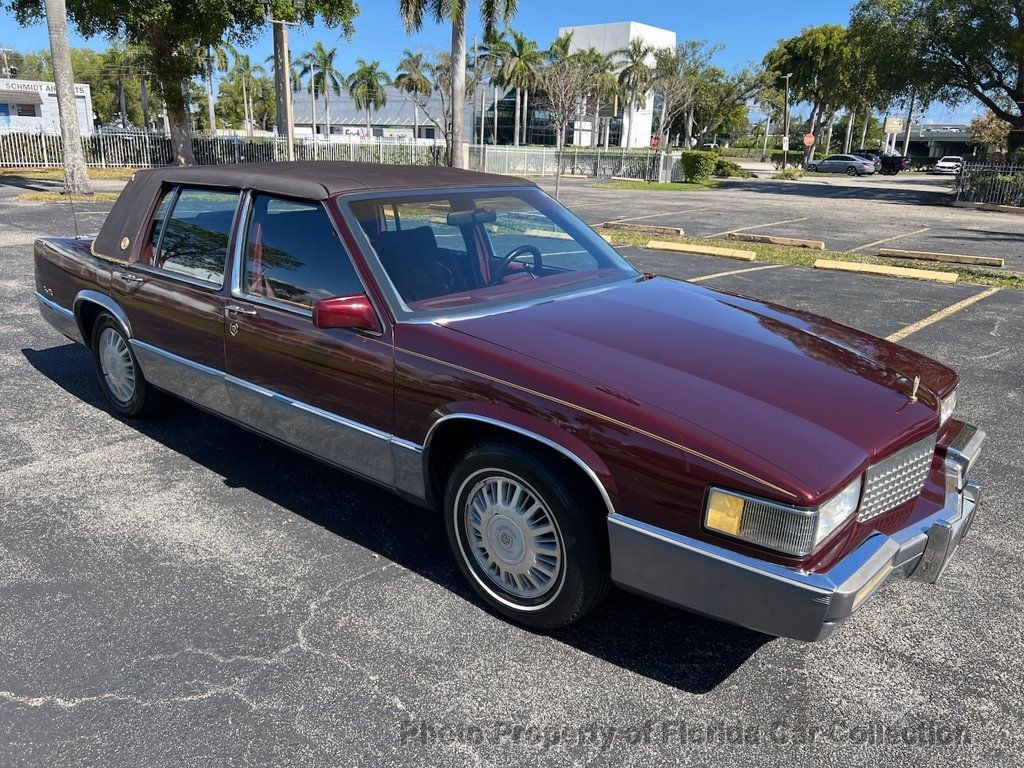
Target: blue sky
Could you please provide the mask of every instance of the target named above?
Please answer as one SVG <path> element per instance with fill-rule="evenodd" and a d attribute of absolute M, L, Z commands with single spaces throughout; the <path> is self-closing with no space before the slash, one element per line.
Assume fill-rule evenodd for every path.
<path fill-rule="evenodd" d="M 674 30 L 678 40 L 699 39 L 723 43 L 725 47 L 715 61 L 726 69 L 738 68 L 751 61 L 758 62 L 778 40 L 798 33 L 801 27 L 825 23 L 847 23 L 850 4 L 842 0 L 821 0 L 811 3 L 801 0 L 731 0 L 724 14 L 719 3 L 645 3 L 633 7 L 618 0 L 519 0 L 520 9 L 512 24 L 545 46 L 563 26 L 631 20 Z M 428 22 L 419 34 L 407 36 L 397 13 L 398 0 L 358 0 L 361 12 L 355 21 L 356 32 L 350 41 L 339 38 L 337 31 L 321 26 L 290 31 L 293 56 L 307 50 L 316 39 L 339 48 L 339 69 L 349 71 L 356 58 L 379 59 L 385 68 L 392 71 L 404 48 L 446 50 L 451 42 L 448 27 Z M 45 24 L 21 29 L 9 13 L 0 10 L 0 46 L 31 51 L 49 46 Z M 978 108 L 973 104 L 951 110 L 942 106 L 929 109 L 926 121 L 968 121 Z M 259 61 L 273 50 L 269 29 L 250 46 L 249 52 Z M 103 39 L 82 40 L 72 30 L 72 44 L 103 48 L 108 42 Z M 472 15 L 468 39 L 470 46 L 479 27 Z"/>

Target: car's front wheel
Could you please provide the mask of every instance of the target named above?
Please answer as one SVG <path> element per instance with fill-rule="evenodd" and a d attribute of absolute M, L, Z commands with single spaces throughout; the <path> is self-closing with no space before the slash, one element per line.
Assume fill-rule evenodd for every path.
<path fill-rule="evenodd" d="M 846 171 L 847 176 L 852 176 L 859 175 L 857 169 L 853 166 L 849 166 Z"/>
<path fill-rule="evenodd" d="M 445 501 L 446 527 L 451 548 L 462 573 L 488 605 L 514 621 L 538 630 L 551 630 L 573 623 L 592 609 L 607 593 L 610 583 L 605 515 L 582 483 L 558 461 L 542 461 L 535 453 L 514 442 L 495 441 L 478 444 L 463 456 L 448 479 Z"/>
<path fill-rule="evenodd" d="M 809 164 L 806 169 L 810 172 L 817 172 L 819 167 L 815 164 Z"/>
<path fill-rule="evenodd" d="M 102 391 L 113 409 L 120 414 L 131 417 L 141 417 L 154 411 L 159 403 L 160 395 L 145 379 L 128 339 L 120 325 L 110 314 L 104 312 L 97 317 L 92 330 L 91 345 L 94 362 Z"/>

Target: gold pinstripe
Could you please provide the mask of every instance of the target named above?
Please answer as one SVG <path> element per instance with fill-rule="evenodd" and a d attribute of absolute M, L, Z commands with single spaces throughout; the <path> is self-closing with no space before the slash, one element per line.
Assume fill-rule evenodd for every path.
<path fill-rule="evenodd" d="M 619 427 L 634 432 L 731 471 L 791 498 L 797 498 L 793 493 L 754 475 L 694 449 L 638 427 L 554 396 L 447 361 L 407 349 L 396 347 L 396 351 L 459 370 L 565 406 L 602 420 Z"/>

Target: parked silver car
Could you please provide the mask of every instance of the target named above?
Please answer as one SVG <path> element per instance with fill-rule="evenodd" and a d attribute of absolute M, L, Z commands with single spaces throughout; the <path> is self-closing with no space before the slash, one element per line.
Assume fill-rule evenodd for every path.
<path fill-rule="evenodd" d="M 852 176 L 857 175 L 874 174 L 876 170 L 875 162 L 871 159 L 850 154 L 839 154 L 830 156 L 821 160 L 814 160 L 808 163 L 806 167 L 809 172 L 842 173 Z"/>

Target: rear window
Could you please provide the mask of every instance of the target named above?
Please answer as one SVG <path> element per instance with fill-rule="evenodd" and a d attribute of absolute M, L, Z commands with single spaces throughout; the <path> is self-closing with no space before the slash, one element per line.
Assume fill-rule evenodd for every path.
<path fill-rule="evenodd" d="M 169 201 L 165 196 L 158 207 L 150 240 L 152 251 L 149 264 L 158 269 L 204 282 L 219 287 L 223 285 L 226 258 L 231 229 L 240 193 L 191 188 L 181 188 L 164 218 L 159 218 L 160 212 L 168 207 Z"/>

